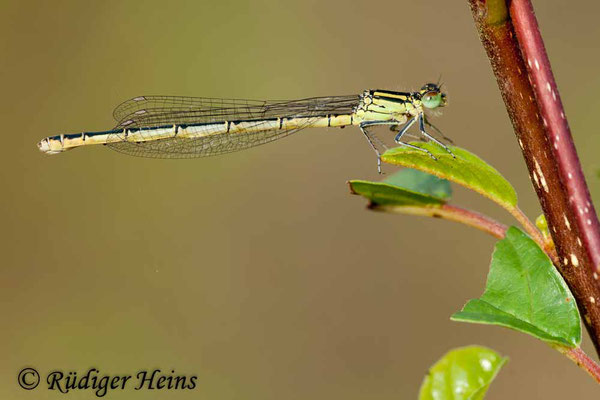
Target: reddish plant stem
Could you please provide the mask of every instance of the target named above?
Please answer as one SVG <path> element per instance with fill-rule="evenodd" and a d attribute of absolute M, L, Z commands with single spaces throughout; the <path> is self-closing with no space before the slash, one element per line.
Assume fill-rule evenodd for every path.
<path fill-rule="evenodd" d="M 579 237 L 592 262 L 593 271 L 600 274 L 600 227 L 577 155 L 569 127 L 543 42 L 530 0 L 512 0 L 509 10 L 520 47 L 527 64 L 528 70 L 538 102 L 544 125 L 547 130 L 547 136 L 552 147 L 561 181 L 566 190 L 574 216 L 573 220 L 579 233 Z"/>
<path fill-rule="evenodd" d="M 600 365 L 593 361 L 580 347 L 574 348 L 569 348 L 561 347 L 556 350 L 564 354 L 581 368 L 587 372 L 600 384 Z"/>
<path fill-rule="evenodd" d="M 556 266 L 566 281 L 576 299 L 586 327 L 599 355 L 600 353 L 600 289 L 595 280 L 597 276 L 593 259 L 584 245 L 578 220 L 576 206 L 562 176 L 571 172 L 573 180 L 577 179 L 578 196 L 582 196 L 581 191 L 587 192 L 571 139 L 570 134 L 552 138 L 550 131 L 545 128 L 555 119 L 549 120 L 541 113 L 542 106 L 538 97 L 549 97 L 555 103 L 554 97 L 559 98 L 556 86 L 548 82 L 551 90 L 536 84 L 540 91 L 536 94 L 529 77 L 526 63 L 522 55 L 508 10 L 506 0 L 468 0 L 483 44 L 488 56 L 525 159 L 532 181 L 548 223 L 560 262 Z M 545 69 L 545 77 L 552 75 L 544 51 L 544 60 L 530 57 L 533 70 Z M 510 8 L 515 10 L 514 17 L 519 18 L 521 9 L 514 4 L 528 0 L 513 0 Z M 524 30 L 537 30 L 537 26 L 523 25 Z M 559 159 L 556 153 L 572 153 Z M 538 45 L 543 46 L 538 32 Z M 588 228 L 596 225 L 585 222 Z M 568 170 L 567 165 L 578 170 Z"/>
<path fill-rule="evenodd" d="M 368 207 L 373 210 L 403 214 L 426 216 L 444 219 L 461 223 L 473 227 L 489 234 L 499 239 L 503 239 L 506 233 L 507 227 L 491 218 L 482 214 L 469 210 L 447 204 L 445 204 L 440 207 L 412 207 L 408 206 L 378 205 L 372 204 Z"/>

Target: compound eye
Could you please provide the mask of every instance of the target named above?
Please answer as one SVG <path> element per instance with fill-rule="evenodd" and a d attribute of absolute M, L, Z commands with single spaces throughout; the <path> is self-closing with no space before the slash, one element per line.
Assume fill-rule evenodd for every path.
<path fill-rule="evenodd" d="M 426 93 L 422 96 L 422 103 L 424 107 L 432 109 L 438 107 L 442 102 L 442 94 L 439 92 L 435 91 L 431 91 Z"/>

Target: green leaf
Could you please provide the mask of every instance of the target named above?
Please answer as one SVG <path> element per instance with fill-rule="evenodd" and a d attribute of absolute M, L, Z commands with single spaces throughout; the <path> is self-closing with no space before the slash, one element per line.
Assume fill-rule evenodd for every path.
<path fill-rule="evenodd" d="M 401 188 L 397 186 L 385 183 L 374 182 L 359 180 L 353 180 L 348 182 L 352 193 L 360 195 L 370 200 L 374 205 L 392 205 L 405 206 L 428 207 L 439 207 L 444 204 L 443 200 L 432 196 Z"/>
<path fill-rule="evenodd" d="M 461 400 L 465 399 L 476 400 L 483 399 L 491 383 L 501 368 L 508 361 L 492 350 L 478 346 L 470 346 L 462 348 L 454 349 L 446 354 L 435 364 L 430 369 L 421 386 L 418 400 Z"/>
<path fill-rule="evenodd" d="M 418 207 L 439 207 L 444 204 L 446 199 L 450 198 L 451 192 L 450 183 L 445 180 L 429 174 L 413 169 L 403 169 L 388 178 L 382 182 L 374 182 L 359 180 L 355 180 L 349 181 L 350 188 L 352 193 L 360 195 L 370 200 L 375 205 L 388 205 Z"/>
<path fill-rule="evenodd" d="M 440 146 L 432 142 L 425 143 L 417 142 L 411 142 L 412 145 L 426 149 L 435 156 L 436 161 L 426 153 L 422 151 L 405 147 L 399 147 L 388 150 L 381 156 L 384 162 L 416 169 L 459 184 L 471 189 L 487 197 L 510 210 L 515 208 L 517 204 L 517 196 L 515 190 L 501 174 L 492 167 L 473 154 L 459 147 L 449 146 L 455 158 Z"/>
<path fill-rule="evenodd" d="M 531 238 L 515 227 L 509 227 L 505 238 L 497 242 L 493 255 L 485 291 L 479 299 L 469 301 L 460 312 L 455 313 L 450 319 L 457 321 L 498 325 L 526 333 L 550 343 L 576 348 L 581 342 L 580 316 L 574 299 L 566 284 L 547 256 Z"/>
<path fill-rule="evenodd" d="M 444 200 L 448 200 L 451 196 L 452 192 L 450 184 L 447 180 L 439 178 L 433 175 L 417 170 L 409 168 L 405 168 L 393 174 L 383 181 L 385 183 L 396 186 L 416 192 L 426 194 Z"/>

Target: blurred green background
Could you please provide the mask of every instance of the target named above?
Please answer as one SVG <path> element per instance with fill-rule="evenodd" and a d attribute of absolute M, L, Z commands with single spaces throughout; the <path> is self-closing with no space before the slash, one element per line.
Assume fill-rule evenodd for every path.
<path fill-rule="evenodd" d="M 451 104 L 435 122 L 448 135 L 498 168 L 517 187 L 521 206 L 532 219 L 540 212 L 520 152 L 465 1 L 326 1 L 92 1 L 3 1 L 0 7 L 2 146 L 1 242 L 2 268 L 0 399 L 55 399 L 65 395 L 40 388 L 30 392 L 19 389 L 15 376 L 23 366 L 35 366 L 43 375 L 54 369 L 83 373 L 91 366 L 113 375 L 155 368 L 199 377 L 195 391 L 113 391 L 109 399 L 384 399 L 415 398 L 426 369 L 451 347 L 473 344 L 487 345 L 512 359 L 489 391 L 489 398 L 589 398 L 598 394 L 597 384 L 571 362 L 535 339 L 504 329 L 451 322 L 448 317 L 483 290 L 494 240 L 473 229 L 443 221 L 368 212 L 362 199 L 348 195 L 347 179 L 377 179 L 375 158 L 358 129 L 307 130 L 276 143 L 225 156 L 195 160 L 153 160 L 123 156 L 104 147 L 77 150 L 57 156 L 41 155 L 34 144 L 47 135 L 112 128 L 111 108 L 140 93 L 251 98 L 291 98 L 358 93 L 367 88 L 413 90 L 442 74 Z M 585 10 L 560 0 L 535 1 L 537 14 L 592 194 L 599 198 L 597 117 L 600 101 L 598 3 L 586 2 Z M 514 221 L 488 201 L 457 188 L 454 201 L 510 222 Z M 93 398 L 90 391 L 68 393 L 71 399 Z"/>

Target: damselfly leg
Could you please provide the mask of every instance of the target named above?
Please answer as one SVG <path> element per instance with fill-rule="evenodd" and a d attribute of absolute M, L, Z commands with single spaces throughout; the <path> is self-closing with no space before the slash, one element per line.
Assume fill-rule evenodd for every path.
<path fill-rule="evenodd" d="M 366 129 L 368 127 L 386 125 L 398 126 L 401 122 L 397 121 L 367 121 L 360 124 L 359 126 L 377 156 L 378 173 L 381 173 L 381 155 L 379 149 L 375 146 L 373 138 Z M 432 153 L 427 150 L 401 141 L 401 138 L 406 134 L 408 130 L 415 122 L 415 118 L 411 118 L 401 129 L 394 139 L 397 144 L 427 153 L 432 159 L 437 160 L 437 159 Z M 377 140 L 378 143 L 383 144 L 378 139 Z M 429 138 L 431 136 L 425 135 Z M 387 150 L 387 146 L 383 145 L 386 148 Z"/>
<path fill-rule="evenodd" d="M 442 147 L 454 158 L 456 158 L 454 154 L 452 152 L 446 145 L 429 134 L 425 131 L 425 119 L 423 114 L 419 114 L 418 118 L 419 120 L 419 129 L 422 134 L 430 140 L 436 143 Z M 439 132 L 437 129 L 432 127 L 435 130 Z M 414 122 L 414 117 L 413 120 Z"/>
<path fill-rule="evenodd" d="M 381 155 L 379 150 L 374 143 L 374 139 L 375 140 L 386 149 L 388 148 L 381 141 L 375 137 L 372 137 L 369 133 L 366 128 L 369 124 L 363 123 L 358 126 L 369 143 L 371 147 L 375 152 L 377 157 L 377 165 L 378 173 L 380 174 L 382 173 L 381 168 Z"/>
<path fill-rule="evenodd" d="M 394 138 L 395 142 L 402 146 L 407 147 L 427 153 L 432 159 L 437 160 L 437 158 L 430 152 L 426 149 L 406 143 L 401 141 L 402 137 L 405 135 L 408 130 L 416 121 L 416 117 L 413 117 L 406 123 Z M 429 135 L 426 136 L 429 138 Z"/>
<path fill-rule="evenodd" d="M 424 118 L 424 123 L 431 128 L 446 141 L 450 143 L 450 144 L 454 144 L 453 140 L 443 134 L 443 132 L 429 121 L 429 120 L 425 115 Z"/>
<path fill-rule="evenodd" d="M 413 117 L 403 126 L 395 137 L 394 140 L 396 143 L 400 144 L 401 139 L 403 136 L 414 123 L 415 122 L 415 118 Z"/>

